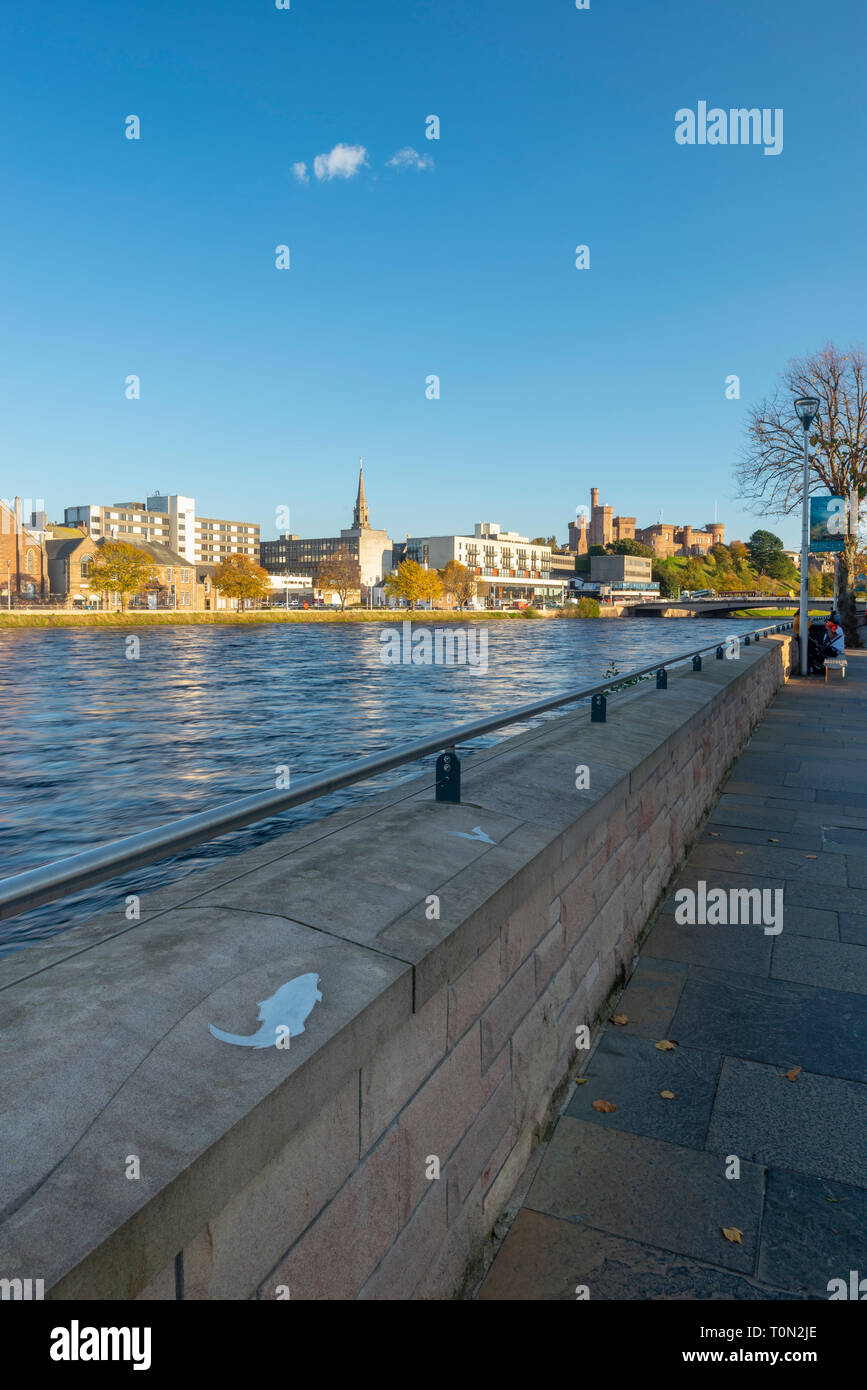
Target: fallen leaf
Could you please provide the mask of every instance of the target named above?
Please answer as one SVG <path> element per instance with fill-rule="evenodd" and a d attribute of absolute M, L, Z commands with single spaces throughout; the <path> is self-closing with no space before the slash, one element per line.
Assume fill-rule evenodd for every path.
<path fill-rule="evenodd" d="M 742 851 L 735 851 L 736 855 L 742 855 L 746 852 Z"/>
<path fill-rule="evenodd" d="M 718 832 L 707 832 L 710 836 L 715 838 L 719 838 L 720 836 Z"/>
<path fill-rule="evenodd" d="M 592 1108 L 598 1112 L 608 1114 L 612 1113 L 617 1109 L 617 1106 L 606 1100 L 597 1100 L 592 1103 Z"/>
<path fill-rule="evenodd" d="M 779 839 L 774 839 L 776 838 L 769 837 L 769 842 L 772 843 L 780 843 Z"/>
<path fill-rule="evenodd" d="M 730 1228 L 722 1228 L 722 1233 L 729 1242 L 733 1243 L 742 1244 L 742 1237 L 743 1233 L 738 1228 L 732 1227 Z"/>
<path fill-rule="evenodd" d="M 803 1069 L 803 1066 L 797 1066 L 786 1072 L 786 1077 L 790 1082 L 794 1082 Z"/>
<path fill-rule="evenodd" d="M 677 1043 L 667 1040 L 660 1040 L 655 1045 L 656 1050 L 667 1051 L 673 1050 L 677 1047 Z"/>
<path fill-rule="evenodd" d="M 807 854 L 806 853 L 805 858 L 810 859 L 816 859 L 818 856 L 815 854 Z"/>
<path fill-rule="evenodd" d="M 614 1024 L 618 1026 L 625 1026 L 629 1021 L 628 1017 L 624 1014 L 617 1014 L 612 1016 L 611 1021 Z"/>
<path fill-rule="evenodd" d="M 588 1078 L 577 1078 L 575 1081 L 575 1085 L 581 1085 L 588 1084 Z"/>
<path fill-rule="evenodd" d="M 664 1090 L 659 1093 L 661 1098 L 666 1099 L 674 1099 L 675 1095 L 670 1091 Z"/>

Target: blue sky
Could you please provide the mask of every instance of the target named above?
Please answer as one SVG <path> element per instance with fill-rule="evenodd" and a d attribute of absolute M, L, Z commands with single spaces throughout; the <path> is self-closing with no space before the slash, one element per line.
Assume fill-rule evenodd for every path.
<path fill-rule="evenodd" d="M 195 495 L 201 514 L 256 520 L 274 536 L 276 507 L 289 505 L 294 532 L 329 535 L 350 524 L 359 455 L 363 454 L 372 521 L 395 536 L 466 530 L 479 519 L 560 538 L 594 484 L 618 513 L 704 525 L 717 505 L 730 539 L 763 524 L 735 501 L 731 476 L 749 403 L 765 396 L 792 355 L 864 339 L 866 197 L 863 178 L 865 14 L 852 2 L 595 0 L 582 12 L 569 0 L 293 0 L 288 12 L 265 0 L 145 0 L 133 6 L 90 0 L 86 6 L 6 7 L 0 26 L 0 114 L 4 131 L 0 364 L 0 493 L 44 498 L 53 518 L 67 505 L 137 499 L 156 489 Z M 674 139 L 676 109 L 708 105 L 784 108 L 784 149 L 775 157 L 754 146 L 679 146 Z M 339 145 L 364 147 L 367 160 L 351 178 L 316 179 L 313 162 Z M 408 146 L 434 166 L 396 170 L 387 161 Z M 590 270 L 575 270 L 576 244 L 590 245 Z M 140 116 L 141 140 L 124 138 L 127 115 Z M 276 245 L 290 246 L 291 269 L 275 269 Z M 141 400 L 125 400 L 124 380 L 139 375 Z M 740 376 L 741 400 L 725 399 L 727 375 Z M 425 140 L 427 115 L 440 117 L 440 140 Z M 441 399 L 425 398 L 430 373 L 441 377 Z M 796 544 L 796 522 L 771 527 Z M 308 165 L 307 184 L 292 175 L 295 162 Z"/>

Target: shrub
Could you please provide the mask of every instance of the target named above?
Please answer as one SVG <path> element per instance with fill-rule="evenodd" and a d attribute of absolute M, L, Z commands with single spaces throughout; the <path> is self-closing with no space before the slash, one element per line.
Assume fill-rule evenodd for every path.
<path fill-rule="evenodd" d="M 596 600 L 587 596 L 582 596 L 579 600 L 576 610 L 576 615 L 581 618 L 599 618 L 600 614 L 600 605 Z"/>

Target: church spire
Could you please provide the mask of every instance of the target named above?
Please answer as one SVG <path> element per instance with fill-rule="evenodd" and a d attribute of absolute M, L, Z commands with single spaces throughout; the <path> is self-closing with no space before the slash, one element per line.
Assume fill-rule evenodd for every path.
<path fill-rule="evenodd" d="M 369 512 L 365 496 L 363 476 L 363 459 L 360 459 L 359 481 L 353 519 L 353 530 L 368 529 L 370 525 Z"/>

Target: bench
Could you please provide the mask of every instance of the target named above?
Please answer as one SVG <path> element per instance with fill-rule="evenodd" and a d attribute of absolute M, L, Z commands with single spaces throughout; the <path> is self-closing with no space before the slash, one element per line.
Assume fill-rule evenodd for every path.
<path fill-rule="evenodd" d="M 841 678 L 845 679 L 847 662 L 845 658 L 837 658 L 833 659 L 826 659 L 824 663 L 825 677 L 825 683 L 828 683 L 828 673 L 829 669 L 839 669 L 841 672 Z"/>

